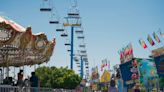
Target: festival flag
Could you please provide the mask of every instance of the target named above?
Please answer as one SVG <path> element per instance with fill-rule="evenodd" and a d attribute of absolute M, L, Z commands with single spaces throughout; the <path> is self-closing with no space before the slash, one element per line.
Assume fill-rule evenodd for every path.
<path fill-rule="evenodd" d="M 125 48 L 124 53 L 125 58 L 129 53 L 129 49 L 128 44 Z"/>
<path fill-rule="evenodd" d="M 103 68 L 107 66 L 108 64 L 107 63 L 107 59 L 103 59 L 105 60 L 102 60 L 101 71 L 103 71 Z"/>
<path fill-rule="evenodd" d="M 133 55 L 133 50 L 132 43 L 131 43 L 127 46 L 129 46 L 129 55 Z"/>
<path fill-rule="evenodd" d="M 119 51 L 118 52 L 119 56 L 120 54 L 120 59 L 121 61 L 124 57 L 124 52 L 125 51 L 121 50 Z"/>
<path fill-rule="evenodd" d="M 139 42 L 141 46 L 145 49 L 147 48 L 147 46 L 144 40 L 142 39 L 140 39 Z"/>
<path fill-rule="evenodd" d="M 122 50 L 120 53 L 120 59 L 122 60 L 124 58 L 124 54 Z"/>
<path fill-rule="evenodd" d="M 147 38 L 147 39 L 151 46 L 154 46 L 155 44 L 153 40 L 149 34 Z"/>
<path fill-rule="evenodd" d="M 108 70 L 110 70 L 110 61 L 108 61 Z"/>
<path fill-rule="evenodd" d="M 161 42 L 158 36 L 155 32 L 153 32 L 153 36 L 155 40 L 159 43 Z"/>

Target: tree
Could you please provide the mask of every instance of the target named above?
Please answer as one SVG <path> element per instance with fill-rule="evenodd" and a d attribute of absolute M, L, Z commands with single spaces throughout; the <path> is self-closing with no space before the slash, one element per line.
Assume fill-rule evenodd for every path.
<path fill-rule="evenodd" d="M 40 81 L 40 86 L 43 87 L 61 88 L 68 89 L 73 89 L 79 85 L 81 81 L 82 80 L 80 76 L 76 74 L 75 73 L 74 71 L 67 68 L 68 67 L 63 68 L 63 67 L 58 68 L 54 67 L 40 67 L 36 69 L 36 74 L 38 77 Z"/>

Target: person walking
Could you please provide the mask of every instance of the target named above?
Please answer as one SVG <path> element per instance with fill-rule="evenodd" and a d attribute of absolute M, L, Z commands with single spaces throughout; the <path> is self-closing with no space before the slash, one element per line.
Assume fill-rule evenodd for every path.
<path fill-rule="evenodd" d="M 116 87 L 116 83 L 114 79 L 113 78 L 110 82 L 109 92 L 118 92 L 118 89 Z"/>

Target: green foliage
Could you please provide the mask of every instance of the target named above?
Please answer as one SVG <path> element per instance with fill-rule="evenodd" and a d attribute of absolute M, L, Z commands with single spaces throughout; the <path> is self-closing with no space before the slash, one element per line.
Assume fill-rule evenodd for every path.
<path fill-rule="evenodd" d="M 61 88 L 68 89 L 73 89 L 79 85 L 81 81 L 82 80 L 80 76 L 76 74 L 75 73 L 73 70 L 69 70 L 67 67 L 63 68 L 63 67 L 58 68 L 54 67 L 40 67 L 38 68 L 37 68 L 35 72 L 36 72 L 36 74 L 38 77 L 40 81 L 40 86 L 43 87 Z"/>
<path fill-rule="evenodd" d="M 164 78 L 161 77 L 159 81 L 160 82 L 160 86 L 161 88 L 164 87 Z"/>

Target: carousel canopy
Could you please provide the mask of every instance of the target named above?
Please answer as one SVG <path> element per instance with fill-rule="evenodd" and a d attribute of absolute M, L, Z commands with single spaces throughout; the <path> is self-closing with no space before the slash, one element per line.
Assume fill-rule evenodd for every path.
<path fill-rule="evenodd" d="M 48 42 L 47 37 L 44 33 L 32 34 L 32 30 L 31 27 L 25 28 L 13 21 L 8 19 L 1 16 L 0 17 L 0 65 L 1 67 L 12 66 L 19 66 L 27 65 L 40 64 L 46 62 L 48 62 L 53 52 L 53 51 L 55 44 L 55 39 L 51 40 L 53 41 L 49 41 Z"/>

